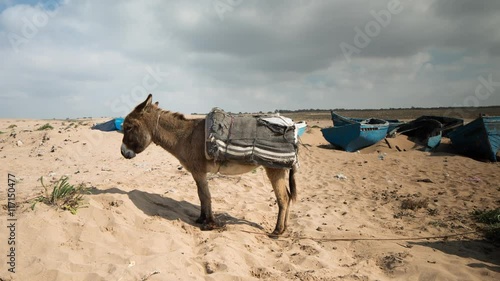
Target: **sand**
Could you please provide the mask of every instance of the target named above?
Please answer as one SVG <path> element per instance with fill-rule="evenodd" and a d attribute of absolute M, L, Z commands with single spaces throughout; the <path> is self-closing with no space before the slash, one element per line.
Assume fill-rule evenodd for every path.
<path fill-rule="evenodd" d="M 292 205 L 287 233 L 279 239 L 272 239 L 265 235 L 274 229 L 277 207 L 271 186 L 261 167 L 248 174 L 231 177 L 212 174 L 210 181 L 214 212 L 225 228 L 214 231 L 202 231 L 194 221 L 199 214 L 199 203 L 194 181 L 173 156 L 154 145 L 132 160 L 126 160 L 120 155 L 121 133 L 89 130 L 92 124 L 106 119 L 84 119 L 75 121 L 39 120 L 2 120 L 0 126 L 0 184 L 1 220 L 5 226 L 0 228 L 0 280 L 341 280 L 500 280 L 500 249 L 483 240 L 470 216 L 472 209 L 498 208 L 500 201 L 500 167 L 498 163 L 486 163 L 450 153 L 446 148 L 434 153 L 419 151 L 404 137 L 389 139 L 392 149 L 383 142 L 354 154 L 333 149 L 322 137 L 320 127 L 328 126 L 330 122 L 308 120 L 311 127 L 302 138 L 300 154 L 301 165 L 297 175 L 299 200 Z M 42 194 L 44 190 L 39 179 L 42 175 L 46 183 L 67 175 L 71 183 L 92 187 L 92 193 L 84 196 L 84 207 L 77 210 L 76 214 L 39 203 L 31 210 L 33 199 Z M 7 272 L 9 255 L 7 219 L 7 182 L 8 172 L 16 176 L 16 256 L 15 273 Z M 416 210 L 401 209 L 404 199 L 427 201 L 427 206 Z M 44 131 L 35 131 L 44 123 L 50 123 L 55 129 Z M 447 235 L 456 235 L 447 239 L 429 238 Z M 406 151 L 396 151 L 395 145 Z"/>

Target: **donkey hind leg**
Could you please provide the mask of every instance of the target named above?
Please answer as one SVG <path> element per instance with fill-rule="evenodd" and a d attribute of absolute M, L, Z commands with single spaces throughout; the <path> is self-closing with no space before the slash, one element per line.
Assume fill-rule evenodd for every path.
<path fill-rule="evenodd" d="M 275 237 L 282 234 L 286 230 L 289 210 L 290 203 L 291 199 L 289 195 L 286 184 L 286 169 L 278 169 L 265 167 L 267 175 L 271 182 L 274 191 L 276 196 L 279 209 L 276 226 L 274 230 L 270 236 Z"/>
<path fill-rule="evenodd" d="M 192 175 L 195 181 L 197 186 L 198 196 L 199 196 L 201 209 L 200 216 L 196 221 L 196 223 L 202 224 L 201 229 L 204 230 L 211 230 L 217 228 L 217 224 L 212 213 L 211 202 L 211 197 L 206 176 L 206 173 L 201 175 Z"/>

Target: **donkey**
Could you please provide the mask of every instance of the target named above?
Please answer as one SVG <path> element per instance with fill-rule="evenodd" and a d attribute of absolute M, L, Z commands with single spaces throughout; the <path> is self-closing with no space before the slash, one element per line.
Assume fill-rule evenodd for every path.
<path fill-rule="evenodd" d="M 219 162 L 206 159 L 205 150 L 205 119 L 186 119 L 181 113 L 174 113 L 160 109 L 157 103 L 152 104 L 152 97 L 150 93 L 145 101 L 139 104 L 125 119 L 123 123 L 123 139 L 121 147 L 121 153 L 125 158 L 130 159 L 145 150 L 152 142 L 160 146 L 177 158 L 185 169 L 191 173 L 196 183 L 201 206 L 201 213 L 196 223 L 201 224 L 201 230 L 211 230 L 219 227 L 212 213 L 211 198 L 207 178 L 207 173 L 219 173 L 227 175 L 236 175 L 249 172 L 259 166 L 246 163 L 231 161 Z M 274 190 L 279 208 L 277 222 L 274 230 L 270 236 L 275 237 L 281 235 L 286 230 L 290 204 L 296 200 L 297 194 L 293 169 L 284 169 L 264 167 Z M 288 170 L 289 191 L 286 186 L 287 171 Z"/>

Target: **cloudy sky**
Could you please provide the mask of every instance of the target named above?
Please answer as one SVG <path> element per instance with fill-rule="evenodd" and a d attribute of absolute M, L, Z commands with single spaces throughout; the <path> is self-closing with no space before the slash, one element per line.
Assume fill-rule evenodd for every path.
<path fill-rule="evenodd" d="M 276 109 L 329 108 L 369 108 L 500 105 L 500 0 L 330 0 L 207 0 L 195 1 L 173 0 L 130 1 L 64 0 L 0 0 L 0 118 L 47 118 L 124 116 L 151 91 L 162 108 L 186 113 L 205 112 L 216 106 L 232 112 L 272 111 Z"/>

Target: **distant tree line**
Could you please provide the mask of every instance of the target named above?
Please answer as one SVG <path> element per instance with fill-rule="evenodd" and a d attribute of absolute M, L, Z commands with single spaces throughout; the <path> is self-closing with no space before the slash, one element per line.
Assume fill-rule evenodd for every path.
<path fill-rule="evenodd" d="M 361 111 L 384 110 L 436 110 L 459 109 L 500 109 L 500 105 L 495 106 L 489 106 L 467 107 L 415 107 L 413 106 L 409 108 L 402 107 L 396 108 L 393 107 L 389 108 L 382 108 L 354 109 L 339 108 L 329 109 L 299 109 L 295 110 L 281 109 L 276 109 L 274 113 L 285 113 L 308 112 L 318 112 L 341 111 Z"/>

